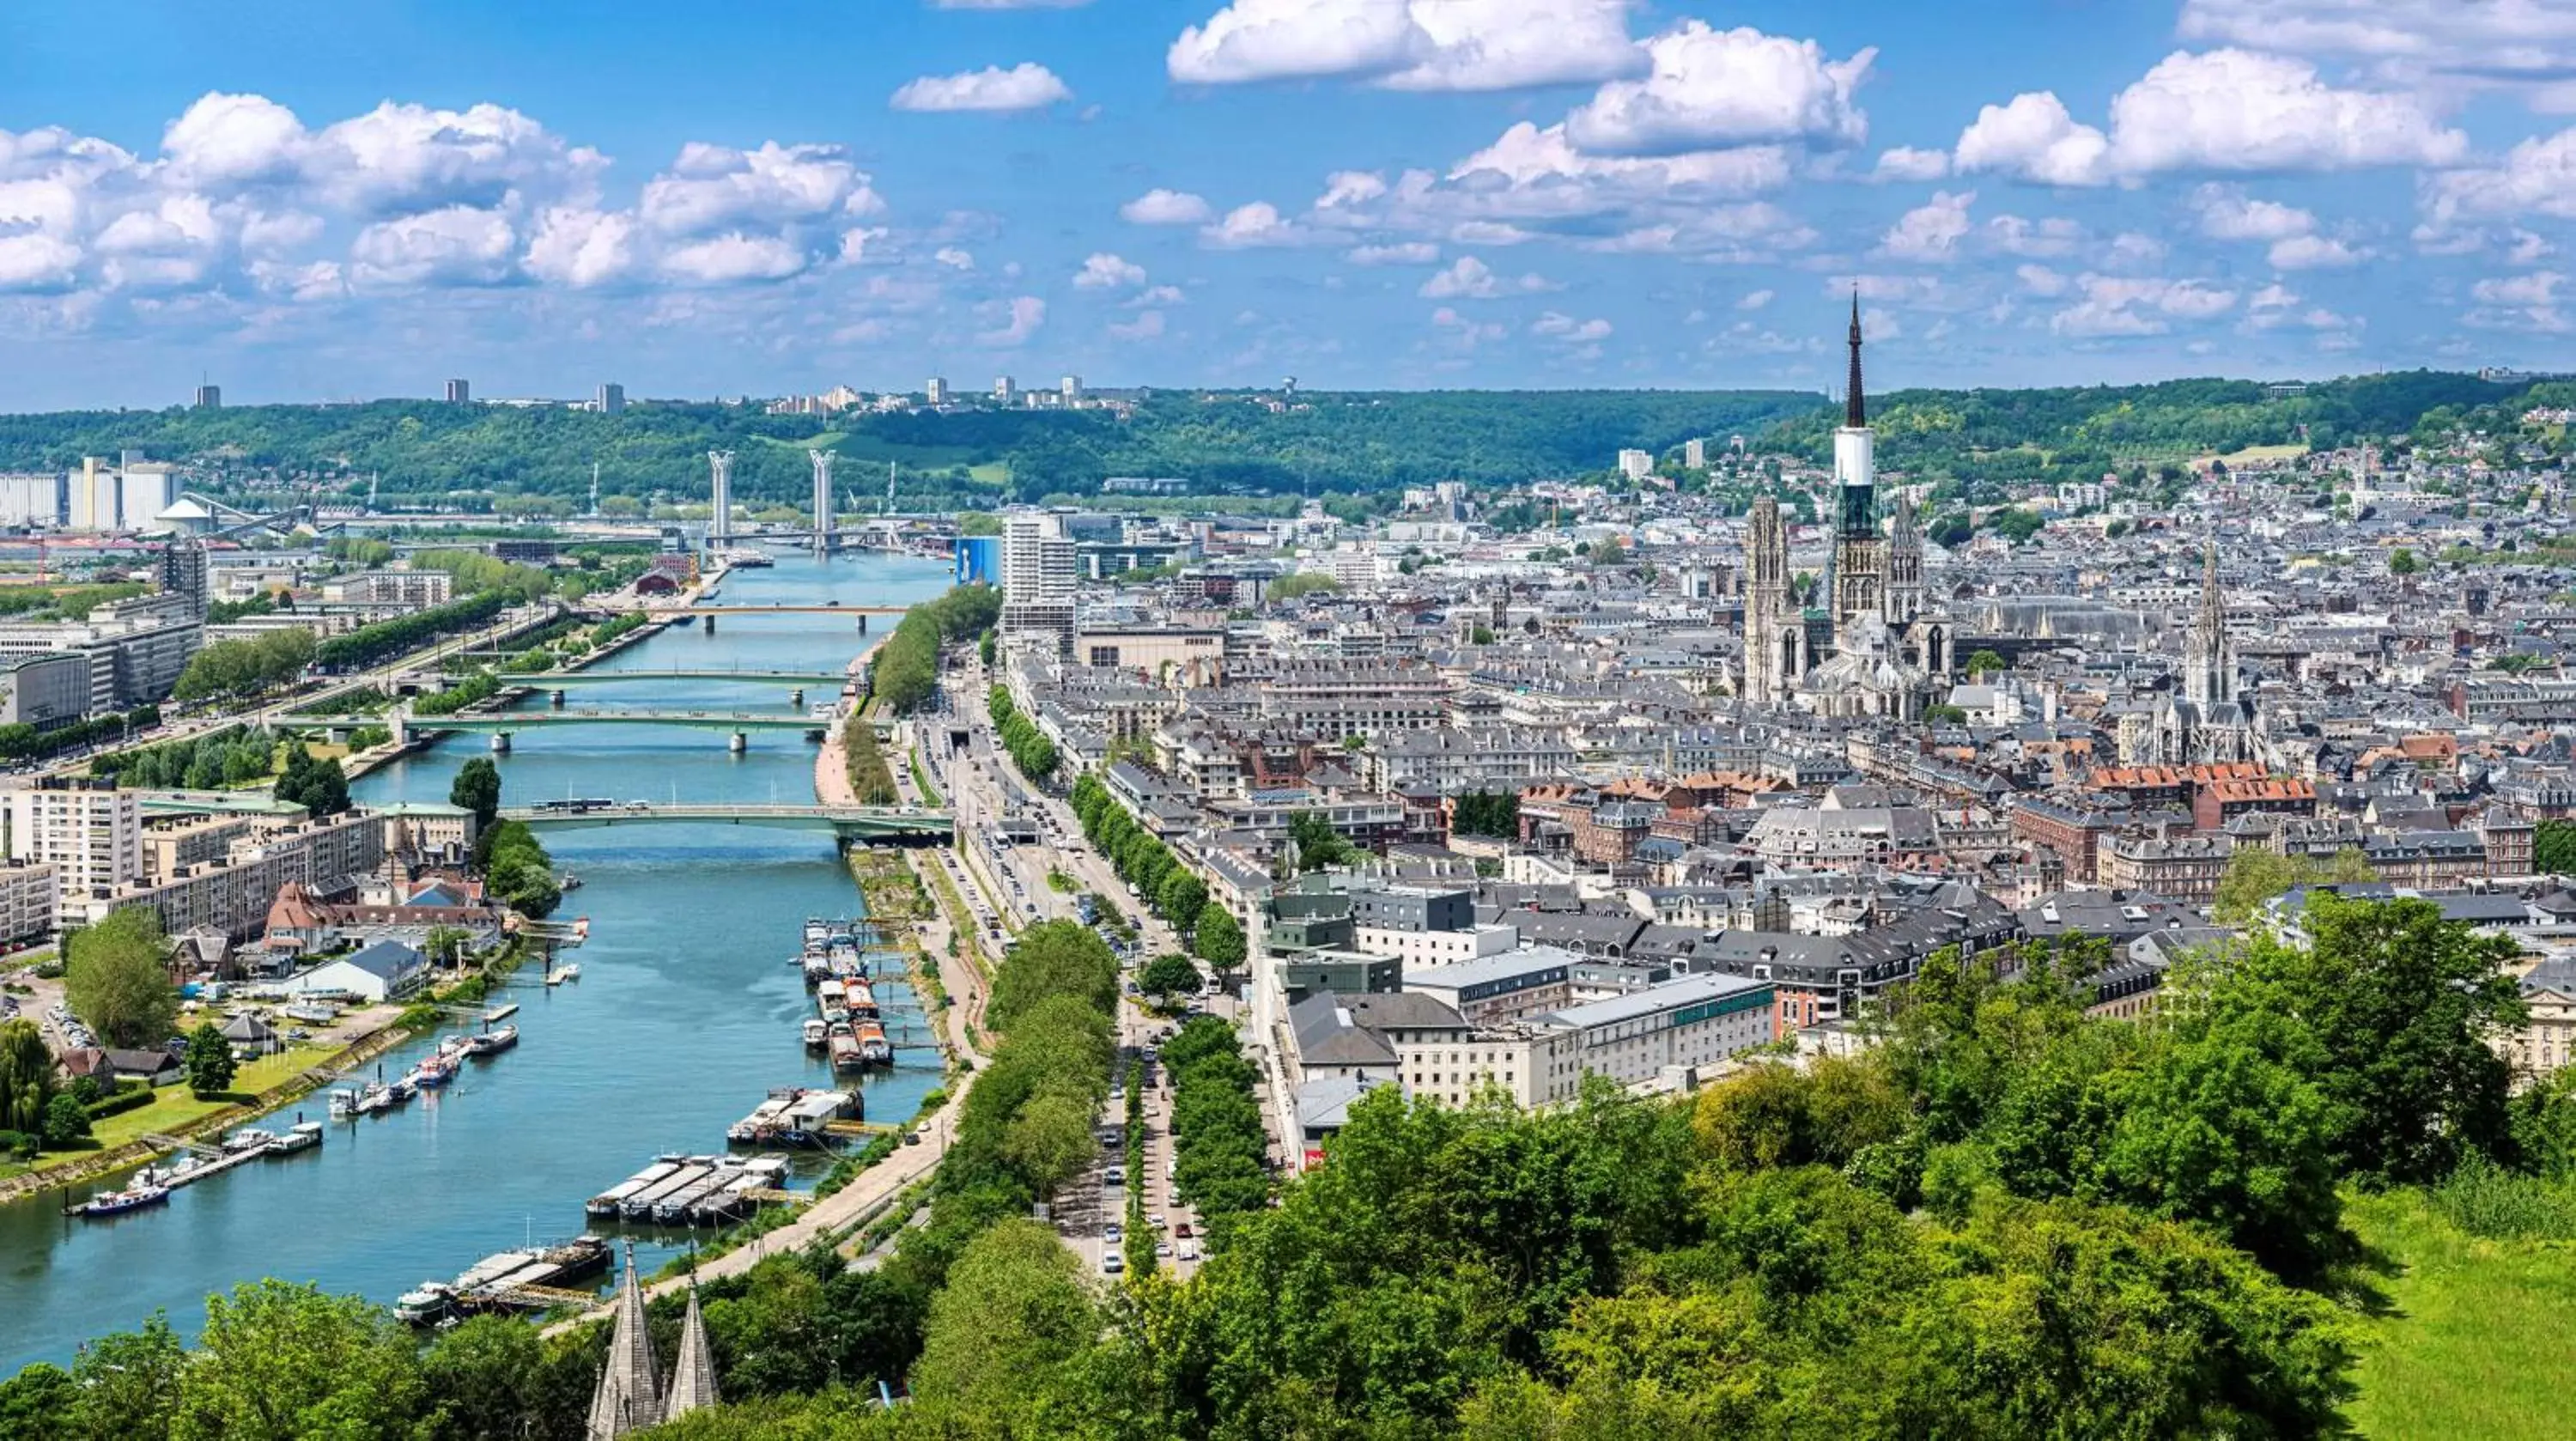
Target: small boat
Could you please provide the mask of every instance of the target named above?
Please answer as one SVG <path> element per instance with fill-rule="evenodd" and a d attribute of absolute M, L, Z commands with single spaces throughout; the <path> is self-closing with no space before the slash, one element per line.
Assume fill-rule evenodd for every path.
<path fill-rule="evenodd" d="M 139 1181 L 135 1185 L 122 1190 L 103 1193 L 89 1199 L 79 1210 L 86 1217 L 107 1217 L 126 1213 L 165 1203 L 171 1193 L 168 1187 Z"/>
<path fill-rule="evenodd" d="M 290 1129 L 273 1140 L 267 1149 L 269 1156 L 285 1156 L 320 1147 L 324 1139 L 324 1127 L 320 1122 L 298 1121 Z"/>
<path fill-rule="evenodd" d="M 223 1140 L 222 1149 L 229 1154 L 268 1150 L 278 1139 L 273 1132 L 251 1127 L 243 1127 L 232 1132 Z"/>
<path fill-rule="evenodd" d="M 431 1090 L 445 1087 L 453 1081 L 457 1073 L 459 1063 L 456 1055 L 443 1049 L 438 1052 L 423 1058 L 405 1080 L 418 1090 Z"/>
<path fill-rule="evenodd" d="M 385 1090 L 391 1105 L 405 1105 L 419 1094 L 419 1086 L 412 1077 L 408 1075 L 391 1082 Z"/>
<path fill-rule="evenodd" d="M 827 941 L 833 933 L 831 923 L 819 916 L 809 916 L 803 924 L 802 939 L 809 948 Z"/>
<path fill-rule="evenodd" d="M 580 877 L 570 872 L 564 872 L 559 877 L 557 883 L 560 892 L 568 892 L 579 889 L 583 883 Z"/>
<path fill-rule="evenodd" d="M 445 1283 L 431 1281 L 405 1293 L 397 1299 L 394 1308 L 396 1318 L 410 1325 L 426 1326 L 444 1317 L 454 1304 L 454 1289 Z"/>
<path fill-rule="evenodd" d="M 833 1035 L 829 1042 L 829 1050 L 832 1066 L 837 1071 L 853 1071 L 863 1069 L 867 1062 L 858 1040 L 851 1035 Z"/>
<path fill-rule="evenodd" d="M 464 1054 L 482 1059 L 494 1056 L 515 1046 L 519 1039 L 519 1029 L 514 1025 L 507 1025 L 466 1038 Z"/>
<path fill-rule="evenodd" d="M 360 1113 L 360 1097 L 358 1091 L 343 1088 L 331 1091 L 327 1098 L 329 1114 L 335 1119 L 349 1119 Z"/>
<path fill-rule="evenodd" d="M 803 1039 L 805 1047 L 810 1050 L 822 1050 L 826 1044 L 828 1033 L 827 1022 L 821 1018 L 807 1018 L 803 1025 Z"/>
<path fill-rule="evenodd" d="M 360 1115 L 378 1114 L 392 1108 L 396 1103 L 389 1087 L 380 1081 L 369 1083 L 359 1095 L 354 1107 L 354 1113 Z"/>
<path fill-rule="evenodd" d="M 855 1025 L 855 1038 L 860 1051 L 861 1064 L 875 1066 L 891 1065 L 892 1051 L 882 1026 L 875 1021 L 862 1021 Z"/>

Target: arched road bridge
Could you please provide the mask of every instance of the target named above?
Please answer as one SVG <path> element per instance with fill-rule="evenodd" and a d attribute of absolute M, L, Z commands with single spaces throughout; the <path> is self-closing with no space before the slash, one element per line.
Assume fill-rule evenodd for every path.
<path fill-rule="evenodd" d="M 499 816 L 542 830 L 673 824 L 730 825 L 801 831 L 827 831 L 845 839 L 864 841 L 943 841 L 953 837 L 954 821 L 946 811 L 920 807 L 904 807 L 570 800 L 503 809 Z"/>

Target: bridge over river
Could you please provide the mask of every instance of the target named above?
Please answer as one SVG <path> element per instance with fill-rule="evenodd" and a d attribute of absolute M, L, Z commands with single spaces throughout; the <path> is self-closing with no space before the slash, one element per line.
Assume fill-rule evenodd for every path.
<path fill-rule="evenodd" d="M 413 731 L 477 733 L 493 736 L 492 749 L 507 752 L 511 735 L 532 730 L 588 725 L 680 727 L 729 733 L 733 750 L 746 749 L 751 733 L 786 731 L 821 737 L 829 723 L 812 716 L 789 713 L 578 709 L 574 710 L 481 712 L 420 717 L 399 706 L 385 715 L 282 715 L 265 722 L 273 729 L 346 732 L 369 726 L 388 727 L 397 742 L 407 741 Z M 892 721 L 869 721 L 882 740 L 892 734 Z"/>
<path fill-rule="evenodd" d="M 827 831 L 845 839 L 864 841 L 937 841 L 951 838 L 955 826 L 948 812 L 929 808 L 742 803 L 679 803 L 628 801 L 564 801 L 501 810 L 501 818 L 522 822 L 533 829 L 569 829 L 668 824 L 729 825 L 796 831 Z"/>

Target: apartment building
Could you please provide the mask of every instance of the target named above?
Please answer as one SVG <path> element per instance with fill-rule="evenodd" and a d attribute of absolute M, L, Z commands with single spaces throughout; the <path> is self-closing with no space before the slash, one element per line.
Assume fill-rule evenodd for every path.
<path fill-rule="evenodd" d="M 448 603 L 453 597 L 453 578 L 443 571 L 370 570 L 324 580 L 319 590 L 325 603 L 410 609 L 423 609 Z"/>
<path fill-rule="evenodd" d="M 252 940 L 264 932 L 268 914 L 281 889 L 292 882 L 324 893 L 345 888 L 383 863 L 385 825 L 374 815 L 352 812 L 317 820 L 252 822 L 245 830 L 185 823 L 167 853 L 209 857 L 160 873 L 147 872 L 137 883 L 75 897 L 67 892 L 60 907 L 62 924 L 93 924 L 120 907 L 139 906 L 156 911 L 167 934 L 196 930 L 216 930 L 236 941 Z M 219 853 L 208 836 L 222 839 Z"/>
<path fill-rule="evenodd" d="M 88 714 L 123 710 L 167 698 L 180 673 L 202 644 L 204 624 L 187 597 L 164 594 L 140 597 L 96 608 L 81 621 L 0 623 L 0 657 L 60 653 L 84 656 L 89 666 Z"/>
<path fill-rule="evenodd" d="M 54 930 L 58 899 L 56 869 L 51 864 L 37 863 L 0 867 L 0 943 L 15 944 L 43 938 Z"/>
<path fill-rule="evenodd" d="M 0 792 L 0 813 L 5 813 L 7 856 L 13 865 L 44 865 L 53 868 L 59 895 L 67 907 L 76 898 L 108 893 L 135 883 L 144 876 L 139 800 L 133 792 L 119 790 L 111 778 L 45 777 L 32 786 Z"/>

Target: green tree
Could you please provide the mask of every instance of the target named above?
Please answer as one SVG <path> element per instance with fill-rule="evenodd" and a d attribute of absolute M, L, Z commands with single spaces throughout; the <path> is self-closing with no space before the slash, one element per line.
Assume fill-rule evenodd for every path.
<path fill-rule="evenodd" d="M 489 831 L 497 819 L 502 799 L 502 779 L 496 763 L 485 757 L 473 757 L 464 762 L 451 783 L 448 803 L 473 812 L 477 836 Z"/>
<path fill-rule="evenodd" d="M 1972 678 L 2001 672 L 2009 668 L 2000 654 L 1990 649 L 1979 649 L 1969 656 L 1966 663 L 1966 670 Z"/>
<path fill-rule="evenodd" d="M 2343 1122 L 2333 1147 L 2339 1171 L 2392 1185 L 2436 1180 L 2471 1154 L 2510 1152 L 2510 1068 L 2493 1043 L 2526 1018 L 2517 985 L 2502 969 L 2517 950 L 2511 938 L 2479 934 L 2423 900 L 2349 901 L 2323 892 L 2313 897 L 2301 923 L 2309 938 L 2305 947 L 2256 938 L 2210 990 L 2209 1011 L 2221 1020 L 2238 1015 L 2294 1016 L 2305 1025 L 2317 1048 L 2307 1070 Z"/>
<path fill-rule="evenodd" d="M 1320 815 L 1313 812 L 1298 812 L 1290 817 L 1289 835 L 1296 847 L 1299 873 L 1309 873 L 1349 863 L 1358 857 L 1357 848 Z"/>
<path fill-rule="evenodd" d="M 187 1047 L 183 1063 L 192 1092 L 201 1099 L 215 1097 L 229 1090 L 235 1078 L 236 1066 L 231 1047 L 218 1027 L 210 1021 L 201 1024 L 188 1034 Z"/>
<path fill-rule="evenodd" d="M 15 1376 L 0 1380 L 0 1435 L 15 1437 L 49 1437 L 78 1438 L 77 1407 L 81 1395 L 71 1376 L 56 1366 L 40 1362 L 28 1365 Z"/>
<path fill-rule="evenodd" d="M 363 1300 L 270 1279 L 241 1285 L 207 1301 L 207 1324 L 198 1350 L 187 1359 L 173 1434 L 174 1441 L 367 1441 L 416 1434 L 423 1420 L 426 1394 L 413 1340 L 391 1315 Z"/>
<path fill-rule="evenodd" d="M 2534 865 L 2539 872 L 2551 875 L 2576 875 L 2576 821 L 2557 819 L 2544 819 L 2535 826 Z"/>
<path fill-rule="evenodd" d="M 2420 573 L 2424 567 L 2420 558 L 2410 549 L 2401 547 L 2391 552 L 2388 562 L 2388 571 L 2394 576 L 2402 578 Z"/>
<path fill-rule="evenodd" d="M 77 1398 L 68 1435 L 82 1441 L 120 1441 L 124 1438 L 164 1441 L 173 1436 L 183 1383 L 191 1363 L 187 1352 L 164 1316 L 156 1312 L 138 1332 L 112 1333 L 83 1345 L 71 1371 Z"/>
<path fill-rule="evenodd" d="M 32 1134 L 41 1132 L 49 1103 L 55 1095 L 55 1067 L 53 1058 L 36 1023 L 23 1017 L 0 1021 L 0 1130 Z"/>
<path fill-rule="evenodd" d="M 1167 1003 L 1177 997 L 1197 992 L 1202 982 L 1200 971 L 1188 958 L 1172 953 L 1156 958 L 1143 969 L 1136 982 L 1140 991 Z"/>
<path fill-rule="evenodd" d="M 921 1356 L 910 1377 L 915 1393 L 970 1423 L 964 1434 L 1032 1436 L 1055 1433 L 1048 1414 L 1062 1373 L 1099 1340 L 1105 1318 L 1090 1297 L 1073 1256 L 1048 1226 L 1022 1218 L 998 1222 L 964 1249 L 932 1303 Z"/>
<path fill-rule="evenodd" d="M 1264 598 L 1271 603 L 1282 603 L 1318 593 L 1337 593 L 1343 589 L 1341 582 L 1331 575 L 1321 572 L 1296 572 L 1271 581 L 1264 591 Z"/>
<path fill-rule="evenodd" d="M 70 1150 L 89 1137 L 91 1130 L 90 1116 L 79 1100 L 67 1092 L 55 1094 L 47 1104 L 41 1131 L 42 1144 L 49 1150 Z"/>
<path fill-rule="evenodd" d="M 1074 921 L 1058 920 L 1035 924 L 1020 932 L 996 978 L 987 1017 L 995 1027 L 1009 1031 L 1015 1018 L 1030 1011 L 1052 996 L 1071 996 L 1104 1017 L 1115 1009 L 1118 991 L 1117 958 L 1098 934 Z"/>
<path fill-rule="evenodd" d="M 73 933 L 66 942 L 65 994 L 69 1006 L 110 1046 L 133 1047 L 157 1044 L 169 1035 L 178 1013 L 178 995 L 166 968 L 166 944 L 158 914 L 146 907 L 130 906 L 115 909 L 99 923 Z"/>
<path fill-rule="evenodd" d="M 1099 1149 L 1093 1128 L 1094 1102 L 1089 1096 L 1052 1090 L 1032 1097 L 1009 1122 L 1004 1141 L 1005 1156 L 1020 1169 L 1039 1194 L 1049 1196 L 1086 1169 Z"/>
<path fill-rule="evenodd" d="M 1247 951 L 1244 933 L 1232 914 L 1221 906 L 1211 905 L 1203 909 L 1193 936 L 1193 950 L 1199 958 L 1221 973 L 1239 969 L 1246 959 Z"/>
<path fill-rule="evenodd" d="M 2349 1120 L 2307 1075 L 2323 1060 L 2312 1034 L 2290 1017 L 2241 1013 L 2217 1015 L 2188 1003 L 2175 1006 L 2177 1031 L 2138 1075 L 2104 1149 L 2103 1168 L 2111 1195 L 2155 1216 L 2206 1223 L 2280 1275 L 2311 1279 L 2350 1250 L 2342 1225 L 2332 1147 Z"/>
<path fill-rule="evenodd" d="M 1175 865 L 1165 874 L 1157 890 L 1157 906 L 1166 921 L 1177 930 L 1186 932 L 1195 925 L 1208 900 L 1205 884 L 1186 869 Z"/>

